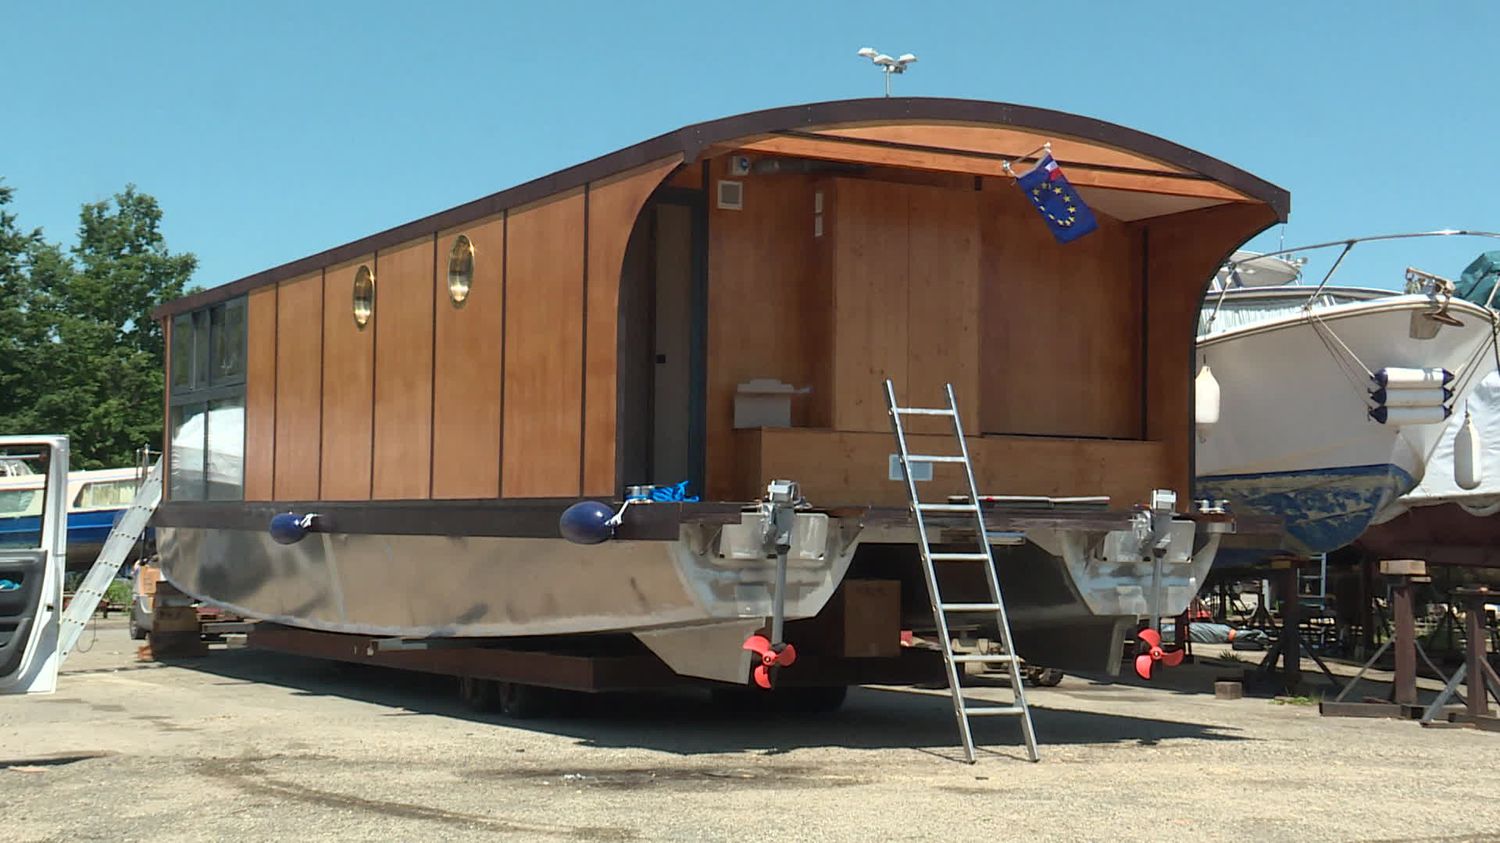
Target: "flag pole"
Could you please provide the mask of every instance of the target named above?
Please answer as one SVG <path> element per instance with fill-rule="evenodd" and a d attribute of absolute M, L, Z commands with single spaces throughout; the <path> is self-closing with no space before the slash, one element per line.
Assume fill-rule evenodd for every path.
<path fill-rule="evenodd" d="M 1012 160 L 1002 161 L 1001 166 L 1005 173 L 1013 178 L 1017 177 L 1013 169 L 1014 163 L 1030 159 L 1034 157 L 1040 158 L 1037 153 L 1051 154 L 1051 141 L 1044 143 L 1040 146 Z"/>

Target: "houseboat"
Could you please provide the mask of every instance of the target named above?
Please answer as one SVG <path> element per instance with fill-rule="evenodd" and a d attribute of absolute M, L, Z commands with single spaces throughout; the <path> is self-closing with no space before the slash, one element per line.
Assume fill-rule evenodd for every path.
<path fill-rule="evenodd" d="M 1209 156 L 1116 124 L 1039 108 L 955 99 L 881 98 L 782 107 L 692 125 L 471 202 L 167 304 L 156 312 L 168 332 L 169 490 L 155 520 L 164 574 L 183 590 L 234 612 L 295 628 L 405 640 L 612 637 L 646 646 L 675 674 L 746 684 L 751 672 L 745 643 L 775 612 L 777 556 L 760 542 L 770 491 L 790 492 L 783 615 L 803 658 L 782 672 L 816 684 L 821 656 L 879 659 L 934 625 L 883 386 L 890 379 L 903 406 L 942 407 L 953 385 L 1020 654 L 1047 666 L 1117 670 L 1122 639 L 1142 618 L 1181 612 L 1211 564 L 1220 532 L 1247 526 L 1193 505 L 1195 333 L 1207 282 L 1241 242 L 1287 217 L 1288 192 Z M 1098 224 L 1092 233 L 1061 243 L 1013 175 L 1039 165 L 1045 148 Z M 559 517 L 583 499 L 621 512 L 608 540 L 585 546 L 562 538 Z M 968 492 L 962 466 L 934 462 L 913 475 L 925 501 Z M 945 598 L 981 600 L 986 581 L 971 562 L 941 562 Z M 915 418 L 906 439 L 919 453 L 954 453 L 952 429 L 938 418 Z M 939 527 L 934 542 L 960 541 L 962 529 Z M 868 649 L 849 641 L 877 629 Z"/>

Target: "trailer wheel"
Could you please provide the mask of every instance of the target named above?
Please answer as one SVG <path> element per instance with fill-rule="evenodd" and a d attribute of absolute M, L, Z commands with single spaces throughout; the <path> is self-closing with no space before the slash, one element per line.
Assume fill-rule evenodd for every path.
<path fill-rule="evenodd" d="M 1065 674 L 1062 670 L 1054 668 L 1038 668 L 1033 671 L 1028 671 L 1027 678 L 1029 684 L 1042 687 L 1053 687 L 1059 685 Z"/>
<path fill-rule="evenodd" d="M 553 695 L 550 689 L 516 683 L 501 682 L 497 684 L 500 711 L 509 717 L 517 719 L 531 719 L 544 716 L 552 711 Z"/>
<path fill-rule="evenodd" d="M 133 610 L 129 617 L 128 626 L 130 638 L 137 641 L 146 640 L 148 633 L 146 629 L 142 628 L 137 619 Z"/>
<path fill-rule="evenodd" d="M 458 682 L 459 697 L 465 705 L 476 712 L 489 713 L 500 710 L 501 706 L 499 683 L 495 681 L 467 676 L 460 676 Z"/>

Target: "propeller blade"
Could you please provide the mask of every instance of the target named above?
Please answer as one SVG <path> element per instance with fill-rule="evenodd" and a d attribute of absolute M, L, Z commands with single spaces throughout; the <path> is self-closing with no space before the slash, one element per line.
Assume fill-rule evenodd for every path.
<path fill-rule="evenodd" d="M 788 667 L 795 663 L 797 654 L 795 647 L 788 642 L 777 656 L 776 661 L 777 665 L 784 667 Z"/>
<path fill-rule="evenodd" d="M 742 645 L 742 649 L 755 653 L 759 656 L 763 656 L 772 650 L 770 641 L 763 636 L 757 634 L 749 636 Z"/>
<path fill-rule="evenodd" d="M 755 668 L 753 674 L 755 683 L 760 687 L 767 690 L 771 689 L 771 685 L 769 669 L 765 664 L 758 664 Z"/>
<path fill-rule="evenodd" d="M 1137 636 L 1138 641 L 1143 642 L 1153 648 L 1161 646 L 1161 634 L 1156 630 L 1148 627 L 1138 631 Z"/>
<path fill-rule="evenodd" d="M 1138 675 L 1143 679 L 1150 680 L 1152 668 L 1154 661 L 1150 655 L 1143 654 L 1136 657 L 1135 664 L 1135 669 Z"/>
<path fill-rule="evenodd" d="M 1185 651 L 1178 649 L 1164 650 L 1162 654 L 1162 661 L 1166 666 L 1173 667 L 1181 664 L 1185 656 Z"/>

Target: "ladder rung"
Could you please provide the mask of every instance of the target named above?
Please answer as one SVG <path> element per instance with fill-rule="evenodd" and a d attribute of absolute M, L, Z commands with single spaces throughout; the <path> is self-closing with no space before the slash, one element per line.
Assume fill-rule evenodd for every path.
<path fill-rule="evenodd" d="M 920 511 L 941 512 L 978 512 L 978 507 L 973 504 L 927 503 L 918 502 L 916 506 Z"/>
<path fill-rule="evenodd" d="M 1002 607 L 997 603 L 950 603 L 946 604 L 940 604 L 940 610 L 944 612 L 984 612 L 999 611 Z"/>
<path fill-rule="evenodd" d="M 934 561 L 988 561 L 990 558 L 989 554 L 980 552 L 931 552 L 928 557 Z"/>
<path fill-rule="evenodd" d="M 895 407 L 893 412 L 906 415 L 918 415 L 951 416 L 955 413 L 951 408 L 911 408 Z"/>
<path fill-rule="evenodd" d="M 995 716 L 1018 715 L 1024 714 L 1024 708 L 1017 706 L 993 706 L 971 707 L 965 706 L 964 711 L 965 715 L 970 717 L 979 716 Z"/>
<path fill-rule="evenodd" d="M 962 463 L 966 460 L 961 456 L 955 455 L 932 455 L 910 454 L 906 458 L 908 462 L 941 463 Z"/>
<path fill-rule="evenodd" d="M 966 654 L 962 655 L 954 655 L 951 659 L 956 663 L 1006 663 L 1019 660 L 1015 656 L 999 654 Z"/>

